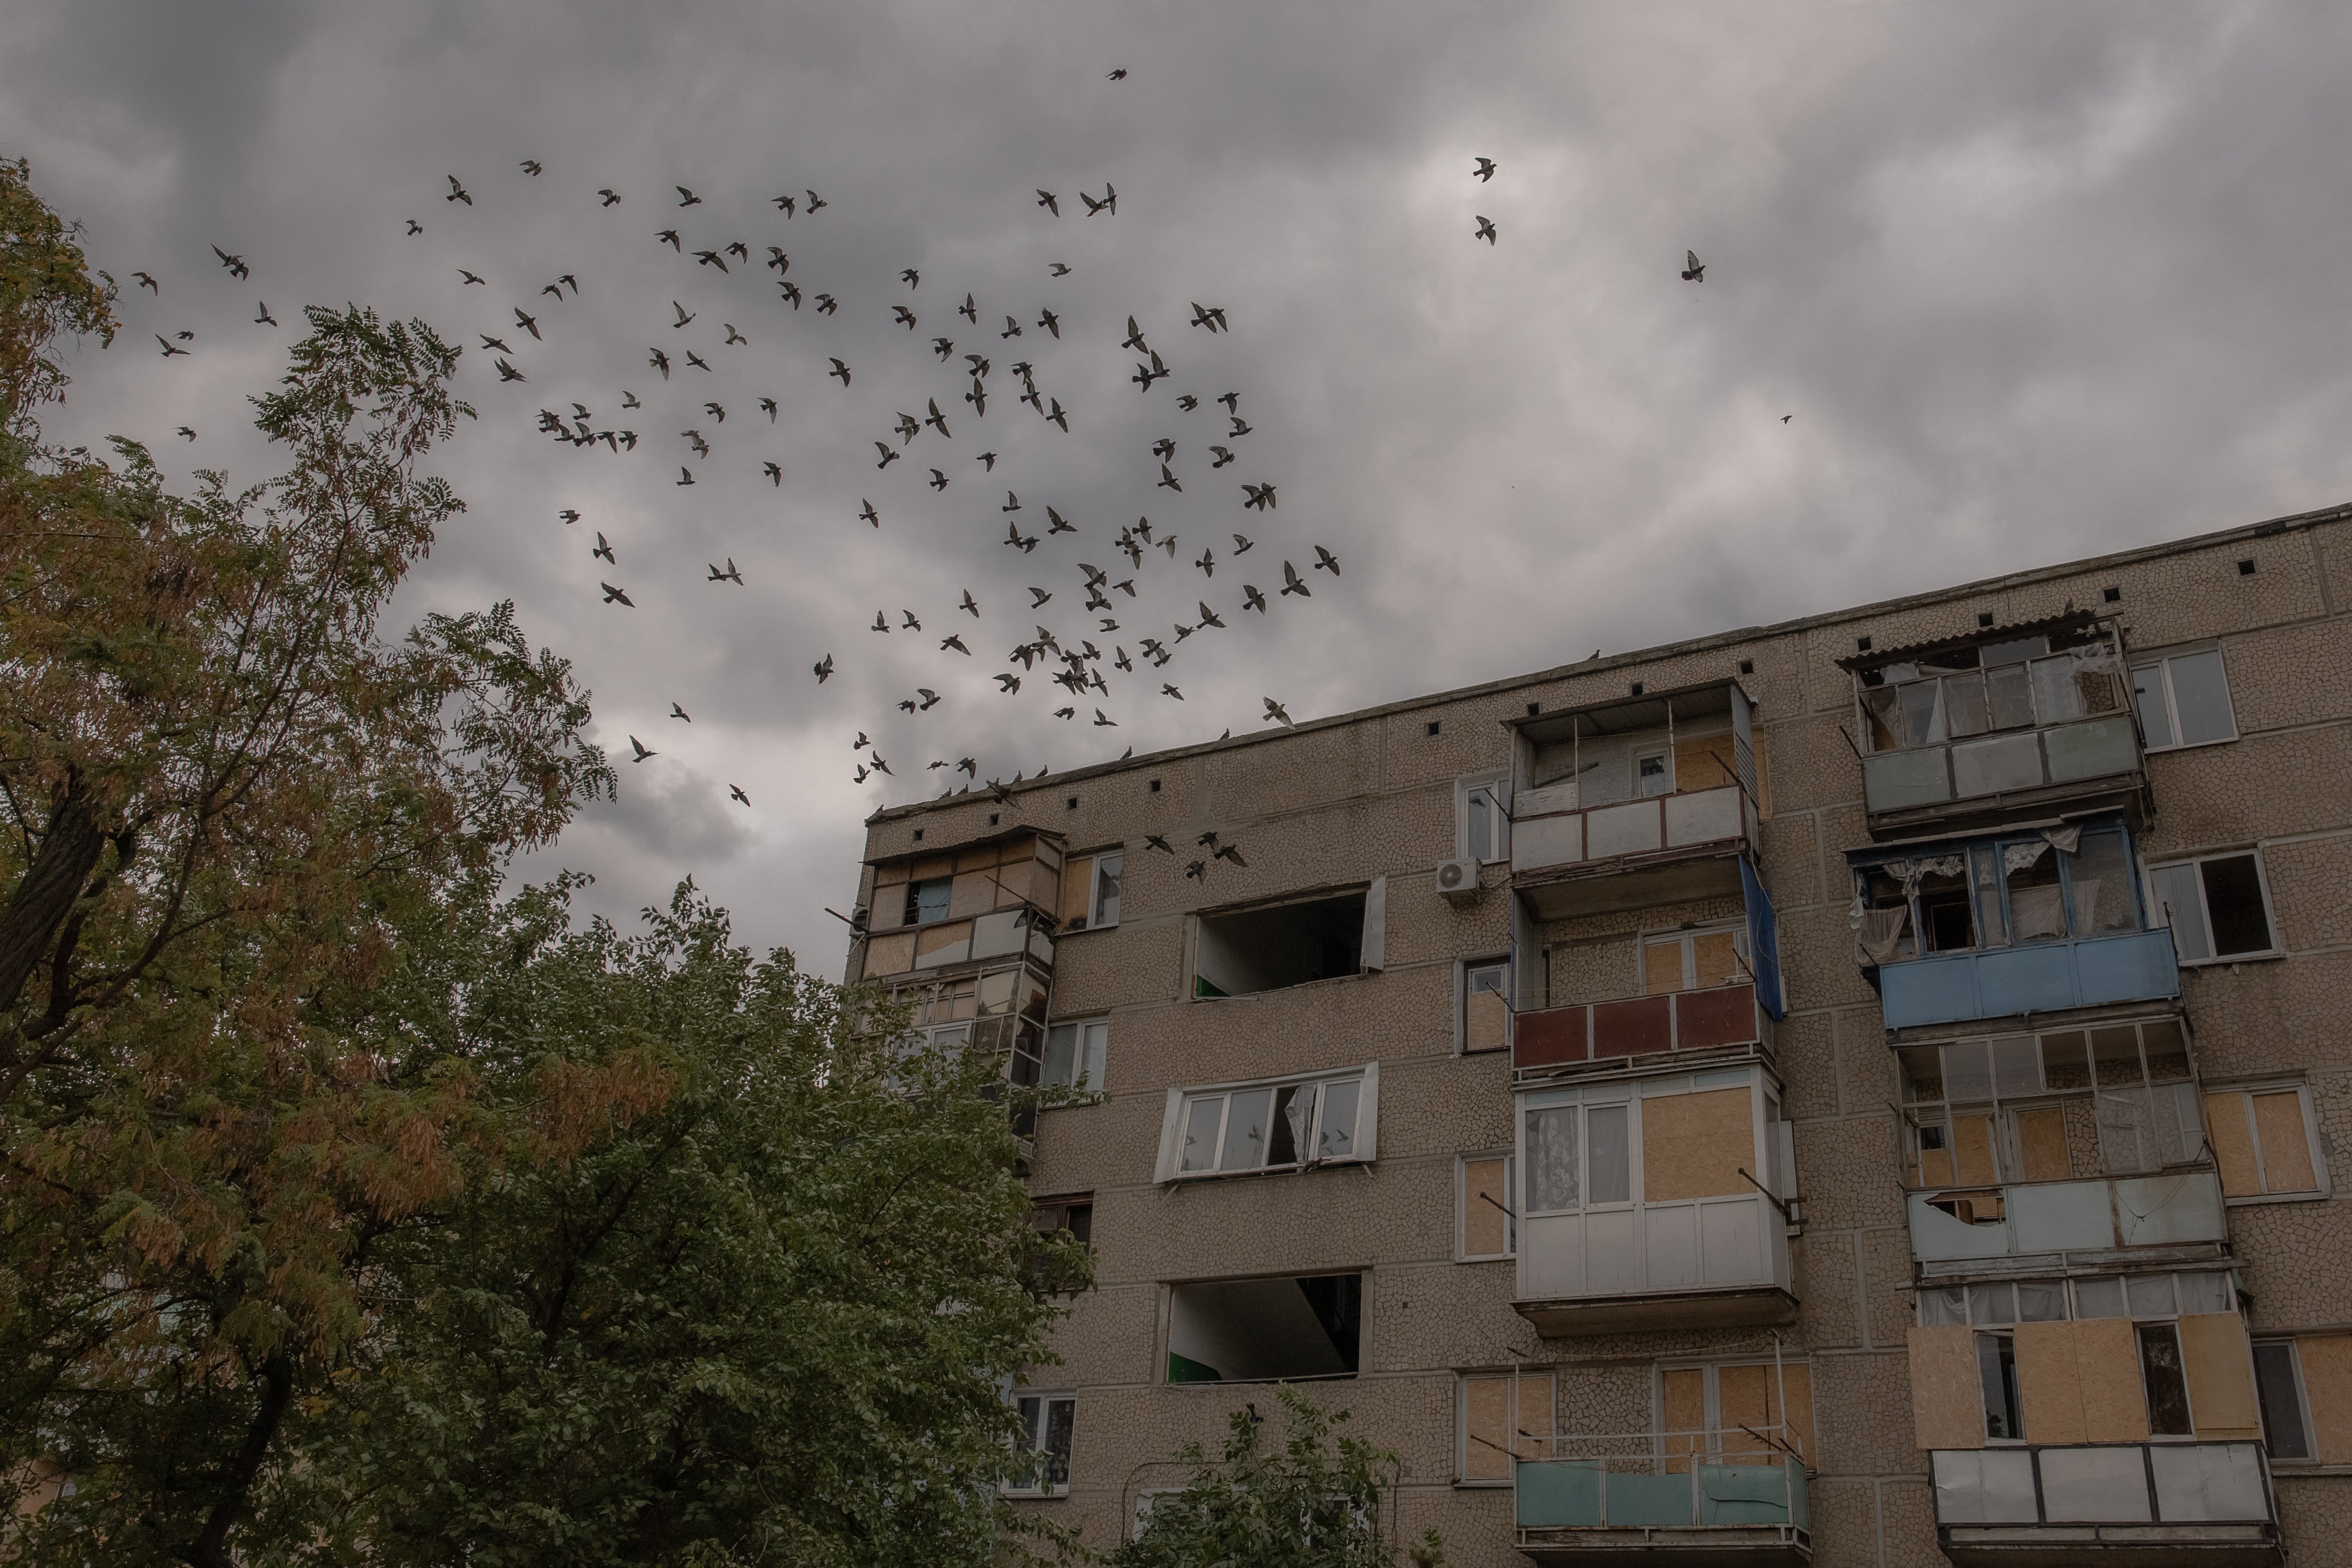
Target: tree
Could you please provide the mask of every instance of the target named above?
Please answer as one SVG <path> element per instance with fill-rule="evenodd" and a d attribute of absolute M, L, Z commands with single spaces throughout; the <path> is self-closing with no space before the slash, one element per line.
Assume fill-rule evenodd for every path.
<path fill-rule="evenodd" d="M 755 963 L 689 884 L 634 938 L 602 922 L 570 930 L 562 884 L 499 906 L 472 900 L 450 937 L 396 982 L 383 1017 L 440 1039 L 488 1080 L 525 1084 L 551 1050 L 590 1063 L 654 1042 L 676 1086 L 661 1104 L 569 1161 L 515 1167 L 374 1253 L 389 1288 L 368 1298 L 380 1329 L 292 1434 L 304 1460 L 269 1505 L 327 1530 L 341 1552 L 371 1563 L 986 1564 L 1016 1516 L 994 1496 L 1012 1430 L 1001 1381 L 1047 1355 L 1044 1331 L 1059 1311 L 1032 1277 L 1040 1246 L 1064 1282 L 1084 1282 L 1083 1248 L 1032 1234 L 1005 1110 L 980 1094 L 993 1064 L 947 1058 L 904 1059 L 851 1023 L 867 1000 L 799 973 L 786 952 Z"/>
<path fill-rule="evenodd" d="M 1395 1484 L 1397 1456 L 1359 1438 L 1332 1436 L 1348 1413 L 1328 1413 L 1290 1386 L 1280 1386 L 1273 1398 L 1286 1428 L 1279 1448 L 1265 1439 L 1254 1404 L 1232 1414 L 1228 1437 L 1216 1461 L 1196 1442 L 1181 1450 L 1180 1461 L 1194 1468 L 1193 1478 L 1181 1491 L 1156 1497 L 1135 1538 L 1110 1552 L 1106 1568 L 1391 1568 L 1395 1551 L 1381 1523 L 1381 1495 Z M 1407 1551 L 1416 1568 L 1442 1568 L 1443 1544 L 1433 1530 Z"/>
<path fill-rule="evenodd" d="M 64 337 L 113 331 L 111 279 L 91 277 L 75 232 L 38 200 L 23 163 L 0 166 L 0 1474 L 50 1461 L 70 1468 L 79 1495 L 39 1529 L 97 1531 L 113 1562 L 156 1556 L 220 1565 L 293 1400 L 325 1376 L 364 1329 L 360 1287 L 375 1240 L 463 1187 L 468 1169 L 503 1156 L 531 1118 L 585 1137 L 602 1110 L 626 1115 L 656 1103 L 666 1086 L 638 1071 L 548 1067 L 527 1105 L 488 1100 L 469 1064 L 415 1041 L 404 1052 L 358 1048 L 342 1022 L 395 961 L 399 932 L 462 879 L 553 837 L 578 800 L 612 787 L 611 769 L 584 735 L 590 710 L 563 660 L 530 651 L 508 607 L 425 620 L 396 645 L 377 635 L 388 596 L 463 503 L 416 465 L 469 411 L 446 390 L 457 355 L 420 322 L 385 324 L 366 310 L 315 310 L 279 389 L 256 401 L 258 426 L 289 454 L 281 478 L 239 492 L 211 473 L 193 498 L 169 495 L 144 449 L 117 438 L 113 463 L 42 445 L 37 413 L 64 392 Z"/>

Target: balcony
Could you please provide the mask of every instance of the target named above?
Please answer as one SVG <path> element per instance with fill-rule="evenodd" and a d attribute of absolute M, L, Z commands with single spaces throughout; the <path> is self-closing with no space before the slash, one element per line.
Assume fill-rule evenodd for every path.
<path fill-rule="evenodd" d="M 1762 1447 L 1750 1455 L 1672 1452 L 1702 1447 L 1711 1435 L 1696 1433 L 1554 1439 L 1554 1448 L 1583 1450 L 1575 1457 L 1517 1459 L 1514 1466 L 1516 1545 L 1537 1564 L 1599 1564 L 1671 1562 L 1711 1568 L 1728 1564 L 1799 1565 L 1811 1560 L 1805 1468 L 1800 1461 Z M 1742 1435 L 1726 1435 L 1735 1444 L 1750 1440 Z"/>
<path fill-rule="evenodd" d="M 1516 725 L 1518 744 L 1511 801 L 1510 862 L 1514 885 L 1537 918 L 1544 920 L 1736 892 L 1736 860 L 1755 839 L 1762 778 L 1750 704 L 1736 682 L 1717 682 L 1532 718 Z"/>
<path fill-rule="evenodd" d="M 1937 1450 L 1931 1457 L 1939 1547 L 1959 1568 L 2024 1568 L 2105 1562 L 2163 1568 L 2251 1568 L 2283 1562 L 2269 1479 L 2261 1446 L 2242 1441 Z"/>
<path fill-rule="evenodd" d="M 1957 803 L 1998 801 L 2005 806 L 2027 806 L 2082 793 L 2085 781 L 2116 780 L 2135 784 L 2142 769 L 2137 731 L 2128 713 L 2115 713 L 2090 720 L 2023 733 L 1985 736 L 1910 750 L 1873 754 L 1864 759 L 1865 808 L 1874 820 L 1895 814 L 1927 815 L 1927 809 Z"/>
<path fill-rule="evenodd" d="M 1682 1053 L 1716 1052 L 1744 1046 L 1762 1047 L 1770 1044 L 1771 1020 L 1759 1003 L 1752 980 L 1703 990 L 1562 1006 L 1516 1014 L 1510 1023 L 1514 1074 L 1524 1076 L 1633 1058 L 1657 1058 Z"/>
<path fill-rule="evenodd" d="M 2224 1241 L 2227 1234 L 2219 1178 L 2210 1171 L 2189 1170 L 2166 1174 L 2018 1184 L 1961 1191 L 1912 1192 L 1906 1196 L 1914 1258 L 1924 1264 L 2074 1253 L 2109 1253 L 2122 1248 L 2192 1245 Z"/>
<path fill-rule="evenodd" d="M 2170 931 L 2161 928 L 1990 949 L 1936 953 L 1879 965 L 1878 978 L 1885 1025 L 1888 1029 L 2176 997 L 2181 992 Z"/>

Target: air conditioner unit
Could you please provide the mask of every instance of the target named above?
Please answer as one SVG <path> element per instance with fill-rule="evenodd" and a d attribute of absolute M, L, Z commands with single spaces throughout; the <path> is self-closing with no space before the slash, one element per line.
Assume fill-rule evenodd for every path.
<path fill-rule="evenodd" d="M 1435 875 L 1438 890 L 1448 899 L 1458 902 L 1476 896 L 1480 892 L 1479 879 L 1480 861 L 1474 857 L 1444 860 L 1436 867 Z"/>

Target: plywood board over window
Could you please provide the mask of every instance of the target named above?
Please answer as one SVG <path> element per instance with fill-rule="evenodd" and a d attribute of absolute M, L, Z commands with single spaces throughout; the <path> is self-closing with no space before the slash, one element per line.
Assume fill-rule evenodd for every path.
<path fill-rule="evenodd" d="M 1750 1434 L 1770 1436 L 1791 1446 L 1811 1464 L 1812 1420 L 1809 1364 L 1783 1363 L 1751 1363 L 1720 1367 L 1717 1370 L 1718 1415 L 1723 1453 L 1735 1462 L 1763 1463 L 1771 1459 L 1771 1445 L 1759 1443 Z M 1784 1426 L 1787 1431 L 1770 1431 Z"/>
<path fill-rule="evenodd" d="M 1471 1483 L 1509 1481 L 1513 1475 L 1513 1459 L 1541 1458 L 1553 1432 L 1554 1380 L 1549 1373 L 1533 1374 L 1471 1375 L 1463 1378 L 1465 1442 L 1461 1457 L 1462 1479 Z"/>
<path fill-rule="evenodd" d="M 1643 1198 L 1652 1203 L 1743 1194 L 1755 1190 L 1739 1171 L 1755 1163 L 1751 1091 L 1744 1087 L 1644 1099 L 1642 1110 Z"/>
<path fill-rule="evenodd" d="M 2320 1186 L 2302 1093 L 2296 1087 L 2210 1092 L 2205 1097 L 2207 1121 L 2225 1197 L 2316 1193 Z"/>
<path fill-rule="evenodd" d="M 1712 736 L 1678 740 L 1675 748 L 1674 778 L 1680 791 L 1689 792 L 1729 785 L 1737 782 L 1734 735 L 1727 731 Z M 1765 737 L 1759 733 L 1754 743 L 1759 814 L 1769 816 Z"/>
<path fill-rule="evenodd" d="M 2185 1314 L 2178 1321 L 2195 1434 L 2202 1440 L 2251 1440 L 2260 1437 L 2260 1422 L 2252 1375 L 2251 1351 L 2242 1318 L 2235 1312 Z"/>
<path fill-rule="evenodd" d="M 2325 1465 L 2352 1464 L 2352 1335 L 2304 1336 L 2296 1342 L 2313 1429 L 2315 1458 Z"/>
<path fill-rule="evenodd" d="M 1986 1446 L 1974 1331 L 1964 1325 L 1910 1327 L 1907 1337 L 1916 1445 L 1925 1450 L 1980 1448 Z"/>
<path fill-rule="evenodd" d="M 2020 1401 L 2025 1436 L 2032 1442 L 2046 1444 L 2146 1442 L 2149 1432 L 2132 1325 L 2127 1319 L 2020 1322 L 2013 1331 Z"/>

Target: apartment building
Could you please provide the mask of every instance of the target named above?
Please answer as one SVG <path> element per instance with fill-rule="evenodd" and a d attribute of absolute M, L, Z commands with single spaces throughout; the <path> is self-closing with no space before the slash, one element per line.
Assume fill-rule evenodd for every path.
<path fill-rule="evenodd" d="M 1286 1379 L 1402 1457 L 1392 1521 L 1405 1538 L 1436 1526 L 1457 1564 L 2231 1564 L 2352 1562 L 2352 1210 L 2333 1187 L 2352 1143 L 2352 506 L 1760 628 L 1748 628 L 876 815 L 847 972 L 909 997 L 923 1032 L 998 1053 L 1009 1078 L 1078 1091 L 1023 1124 L 1038 1222 L 1089 1239 L 1098 1275 L 1017 1397 L 1036 1458 L 1030 1502 L 1113 1542 L 1182 1474 L 1171 1456 Z"/>

